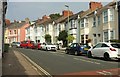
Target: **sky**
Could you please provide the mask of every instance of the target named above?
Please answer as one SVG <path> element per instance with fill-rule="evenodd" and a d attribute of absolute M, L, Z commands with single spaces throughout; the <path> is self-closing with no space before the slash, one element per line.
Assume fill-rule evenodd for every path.
<path fill-rule="evenodd" d="M 74 14 L 79 12 L 83 10 L 85 11 L 86 10 L 89 8 L 89 2 L 8 2 L 8 4 L 6 18 L 10 20 L 11 21 L 17 20 L 18 21 L 22 21 L 26 19 L 24 18 L 28 18 L 32 21 L 39 19 L 37 18 L 42 18 L 42 16 L 47 15 L 47 16 L 51 14 L 58 13 L 62 14 L 63 9 L 64 10 L 68 10 L 67 9 L 65 6 L 66 4 L 69 5 L 69 10 L 73 11 Z M 102 2 L 103 5 L 105 5 L 109 2 Z"/>

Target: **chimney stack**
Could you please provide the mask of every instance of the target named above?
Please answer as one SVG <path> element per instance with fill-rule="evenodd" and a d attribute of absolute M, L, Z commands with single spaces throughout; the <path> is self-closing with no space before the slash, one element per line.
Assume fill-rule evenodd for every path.
<path fill-rule="evenodd" d="M 44 20 L 50 19 L 50 17 L 45 15 L 41 18 Z"/>
<path fill-rule="evenodd" d="M 62 13 L 62 15 L 66 17 L 66 15 L 67 17 L 69 12 L 69 16 L 73 15 L 73 12 L 72 11 L 64 10 Z"/>
<path fill-rule="evenodd" d="M 25 18 L 25 22 L 28 23 L 30 22 L 29 18 Z"/>
<path fill-rule="evenodd" d="M 98 8 L 101 8 L 102 6 L 101 2 L 90 2 L 89 5 L 89 9 L 94 10 Z"/>

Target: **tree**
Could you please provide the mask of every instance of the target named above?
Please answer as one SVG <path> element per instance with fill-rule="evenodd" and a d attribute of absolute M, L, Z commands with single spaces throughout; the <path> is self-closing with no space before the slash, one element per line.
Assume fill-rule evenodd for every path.
<path fill-rule="evenodd" d="M 58 40 L 63 42 L 63 46 L 67 46 L 67 39 L 66 39 L 68 36 L 67 31 L 63 30 L 64 31 L 59 32 Z"/>
<path fill-rule="evenodd" d="M 51 14 L 49 15 L 51 19 L 56 19 L 62 16 L 58 13 L 55 14 Z"/>
<path fill-rule="evenodd" d="M 69 43 L 72 43 L 75 38 L 74 36 L 70 35 L 68 35 L 67 39 Z"/>
<path fill-rule="evenodd" d="M 47 43 L 51 43 L 51 35 L 47 34 L 45 36 L 45 40 Z"/>

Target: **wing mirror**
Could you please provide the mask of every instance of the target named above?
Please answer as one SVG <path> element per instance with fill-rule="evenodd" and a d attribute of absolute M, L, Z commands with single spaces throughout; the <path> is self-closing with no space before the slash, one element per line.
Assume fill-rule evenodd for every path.
<path fill-rule="evenodd" d="M 96 46 L 93 46 L 93 50 L 95 47 Z"/>

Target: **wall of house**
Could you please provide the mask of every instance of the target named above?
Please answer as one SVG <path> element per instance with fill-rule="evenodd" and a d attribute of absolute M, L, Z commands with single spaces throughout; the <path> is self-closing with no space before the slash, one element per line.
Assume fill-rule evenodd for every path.
<path fill-rule="evenodd" d="M 4 39 L 4 43 L 9 43 L 8 35 L 9 31 L 8 33 L 8 28 L 6 28 L 5 31 Z"/>
<path fill-rule="evenodd" d="M 26 24 L 20 28 L 20 41 L 24 41 L 26 36 L 24 35 L 26 35 L 25 30 L 25 28 L 29 26 L 29 24 Z"/>

